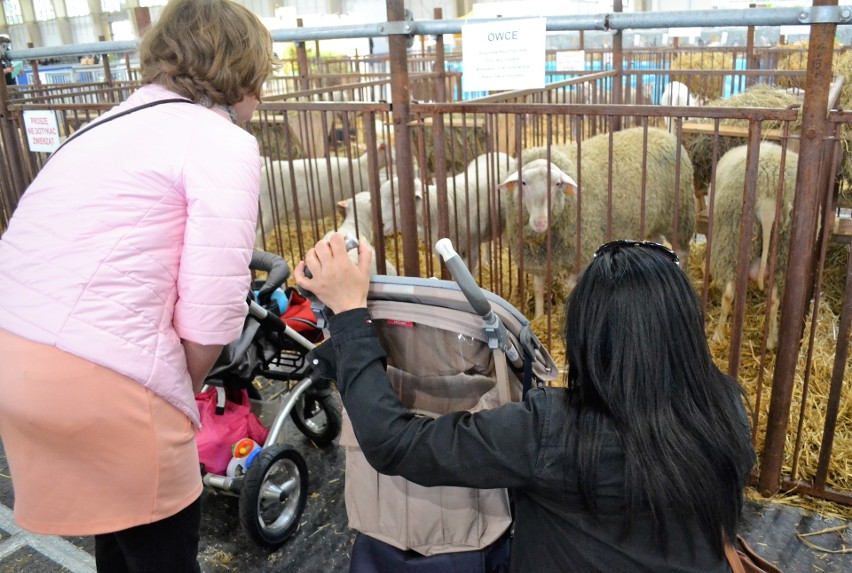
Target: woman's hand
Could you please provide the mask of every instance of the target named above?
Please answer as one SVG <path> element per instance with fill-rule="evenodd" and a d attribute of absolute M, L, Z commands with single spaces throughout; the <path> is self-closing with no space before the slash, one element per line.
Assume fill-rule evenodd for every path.
<path fill-rule="evenodd" d="M 189 373 L 192 381 L 193 393 L 196 394 L 200 391 L 207 375 L 221 353 L 223 345 L 202 345 L 188 340 L 182 339 L 181 341 L 185 352 L 187 367 Z"/>
<path fill-rule="evenodd" d="M 294 272 L 295 281 L 298 286 L 312 292 L 330 309 L 337 314 L 356 308 L 366 307 L 370 276 L 372 253 L 364 241 L 360 242 L 358 248 L 358 265 L 354 264 L 347 254 L 343 234 L 336 233 L 327 240 L 320 240 L 313 249 L 309 250 L 304 261 L 299 262 Z M 306 265 L 310 268 L 312 278 L 306 277 L 304 273 Z"/>

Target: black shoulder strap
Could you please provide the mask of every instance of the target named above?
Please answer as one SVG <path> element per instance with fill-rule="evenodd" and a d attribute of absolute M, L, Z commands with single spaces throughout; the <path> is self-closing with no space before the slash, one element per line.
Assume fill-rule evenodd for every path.
<path fill-rule="evenodd" d="M 75 139 L 94 128 L 118 118 L 140 110 L 164 104 L 173 103 L 195 103 L 190 100 L 183 98 L 170 98 L 172 99 L 157 100 L 117 113 L 103 120 L 97 120 L 76 132 L 58 147 L 47 159 L 42 167 L 61 149 L 70 142 Z"/>

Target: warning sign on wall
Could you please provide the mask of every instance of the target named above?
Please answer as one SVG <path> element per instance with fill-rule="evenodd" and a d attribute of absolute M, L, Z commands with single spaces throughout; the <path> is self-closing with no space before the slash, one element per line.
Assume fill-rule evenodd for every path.
<path fill-rule="evenodd" d="M 48 110 L 28 110 L 23 112 L 24 126 L 29 145 L 31 151 L 38 152 L 53 152 L 60 146 L 60 137 L 55 112 Z"/>

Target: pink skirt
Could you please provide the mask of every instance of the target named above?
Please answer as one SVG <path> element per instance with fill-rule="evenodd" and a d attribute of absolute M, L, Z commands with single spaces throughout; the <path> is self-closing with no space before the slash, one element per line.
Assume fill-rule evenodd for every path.
<path fill-rule="evenodd" d="M 164 519 L 187 507 L 200 495 L 202 488 L 194 429 L 190 420 L 179 410 L 137 382 L 111 370 L 65 352 L 0 330 L 0 434 L 12 477 L 16 523 L 34 533 L 77 536 L 113 532 Z"/>

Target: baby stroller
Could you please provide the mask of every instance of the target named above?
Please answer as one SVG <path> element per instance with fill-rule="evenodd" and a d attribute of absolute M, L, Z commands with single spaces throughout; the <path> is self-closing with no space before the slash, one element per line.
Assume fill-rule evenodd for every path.
<path fill-rule="evenodd" d="M 250 454 L 230 471 L 212 472 L 202 464 L 202 480 L 204 485 L 214 491 L 239 496 L 239 516 L 242 525 L 254 542 L 276 549 L 295 531 L 306 504 L 308 489 L 308 471 L 303 456 L 283 440 L 284 424 L 289 416 L 300 431 L 318 446 L 328 445 L 339 435 L 341 427 L 341 413 L 330 384 L 306 377 L 306 356 L 323 334 L 314 322 L 299 318 L 280 318 L 281 287 L 291 273 L 286 261 L 277 255 L 255 250 L 251 263 L 252 270 L 267 271 L 267 281 L 256 281 L 249 299 L 249 312 L 239 339 L 226 346 L 206 379 L 202 394 L 216 392 L 216 413 L 221 414 L 235 404 L 229 403 L 229 398 L 245 396 L 256 403 L 262 402 L 261 394 L 252 382 L 259 376 L 284 384 L 280 407 L 262 443 L 257 442 Z M 298 296 L 292 292 L 289 301 L 294 301 Z M 202 441 L 199 433 L 199 451 L 201 455 Z M 215 417 L 210 417 L 211 425 L 215 425 Z M 248 415 L 248 404 L 240 404 L 245 408 Z M 252 414 L 249 419 L 258 422 Z M 232 456 L 227 450 L 226 459 Z M 262 434 L 267 430 L 261 426 Z"/>
<path fill-rule="evenodd" d="M 402 277 L 373 276 L 367 296 L 372 321 L 387 356 L 388 380 L 405 406 L 419 415 L 434 416 L 455 411 L 492 409 L 510 401 L 519 401 L 528 389 L 558 377 L 556 364 L 532 332 L 529 321 L 507 301 L 479 288 L 447 238 L 436 245 L 456 281 Z M 350 527 L 360 532 L 352 552 L 351 571 L 495 571 L 507 558 L 508 538 L 512 521 L 511 506 L 506 489 L 480 490 L 457 487 L 423 487 L 396 476 L 379 475 L 368 463 L 360 449 L 346 412 L 340 442 L 346 453 L 345 503 Z"/>

